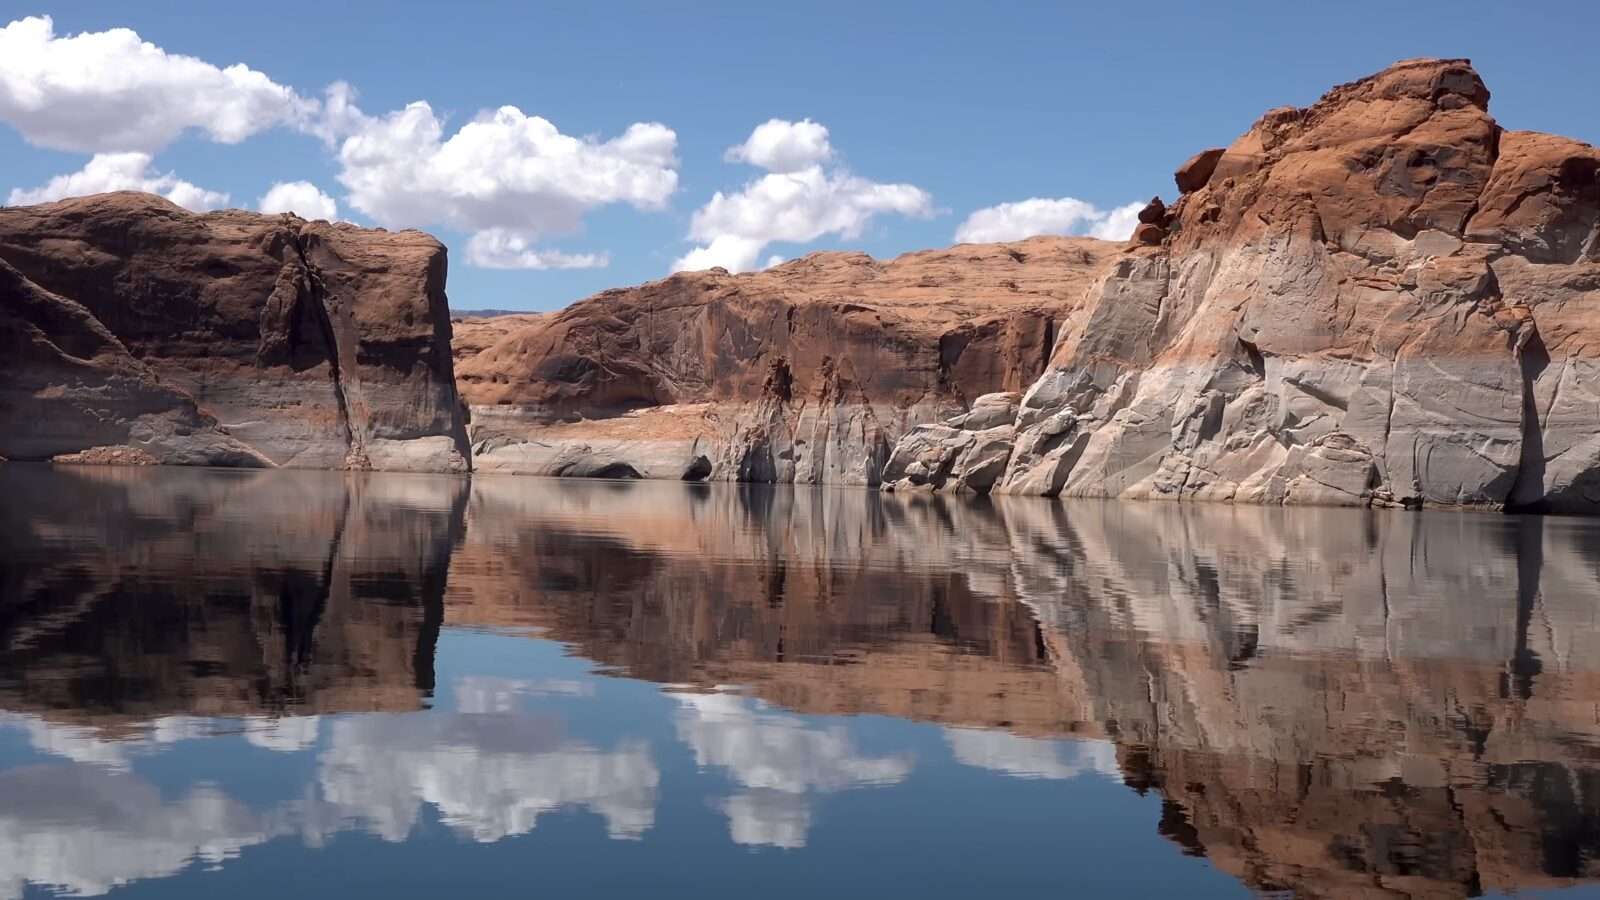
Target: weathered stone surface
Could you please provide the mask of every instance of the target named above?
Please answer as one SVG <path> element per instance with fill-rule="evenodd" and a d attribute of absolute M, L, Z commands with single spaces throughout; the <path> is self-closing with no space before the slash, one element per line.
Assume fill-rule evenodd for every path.
<path fill-rule="evenodd" d="M 1002 425 L 1012 425 L 1018 410 L 1020 395 L 1015 392 L 998 392 L 980 396 L 974 402 L 971 410 L 959 418 L 959 426 L 970 431 L 983 431 Z"/>
<path fill-rule="evenodd" d="M 1201 152 L 1192 157 L 1180 166 L 1175 173 L 1175 180 L 1180 194 L 1185 194 L 1198 190 L 1207 184 L 1224 152 L 1224 148 L 1213 148 Z"/>
<path fill-rule="evenodd" d="M 1159 226 L 1165 226 L 1167 218 L 1167 209 L 1160 197 L 1156 195 L 1139 212 L 1137 218 L 1140 223 L 1151 224 Z"/>
<path fill-rule="evenodd" d="M 858 254 L 819 254 L 758 274 L 694 273 L 600 296 L 481 341 L 461 361 L 462 391 L 480 412 L 473 434 L 480 467 L 592 468 L 620 462 L 671 477 L 703 453 L 715 478 L 980 489 L 1003 445 L 998 434 L 979 451 L 971 435 L 1007 425 L 987 407 L 961 412 L 990 391 L 1023 391 L 998 492 L 1287 504 L 1516 507 L 1600 513 L 1600 342 L 1592 339 L 1600 296 L 1600 150 L 1564 137 L 1503 130 L 1488 114 L 1489 91 L 1466 60 L 1410 60 L 1331 91 L 1312 107 L 1272 109 L 1228 148 L 1201 153 L 1178 170 L 1179 201 L 1149 206 L 1132 242 L 1118 245 L 1061 237 L 909 255 L 883 264 Z M 609 440 L 617 418 L 646 412 L 671 438 Z M 1053 347 L 1047 366 L 1035 366 L 1041 346 Z"/>
<path fill-rule="evenodd" d="M 979 397 L 970 412 L 956 416 L 943 423 L 917 426 L 899 440 L 885 465 L 882 477 L 882 489 L 886 491 L 925 490 L 988 493 L 1004 473 L 1013 450 L 1018 399 L 1016 393 L 1000 392 Z"/>
<path fill-rule="evenodd" d="M 457 367 L 462 394 L 473 408 L 474 465 L 478 471 L 573 471 L 618 465 L 675 478 L 704 456 L 712 479 L 876 485 L 894 442 L 912 427 L 954 415 L 985 393 L 1022 390 L 1044 370 L 1060 322 L 1117 247 L 1086 238 L 1041 237 L 1009 244 L 975 245 L 909 254 L 883 263 L 861 253 L 818 253 L 759 273 L 736 275 L 715 271 L 684 273 L 635 288 L 604 292 L 558 313 L 531 319 L 507 330 L 502 317 L 457 321 L 458 349 L 487 343 L 487 348 L 462 354 Z M 656 436 L 634 428 L 647 419 Z M 500 329 L 485 342 L 480 329 Z"/>
<path fill-rule="evenodd" d="M 1465 60 L 1415 60 L 1333 90 L 1311 108 L 1272 110 L 1222 155 L 1208 183 L 1193 185 L 1174 208 L 1173 236 L 1166 246 L 1130 250 L 1091 291 L 1083 314 L 1062 331 L 1050 368 L 1024 399 L 1015 454 L 999 489 L 1026 493 L 1231 500 L 1236 502 L 1499 506 L 1520 505 L 1571 511 L 1600 511 L 1600 418 L 1595 414 L 1591 309 L 1600 298 L 1600 152 L 1575 140 L 1503 131 L 1487 113 L 1488 91 Z"/>
<path fill-rule="evenodd" d="M 466 469 L 464 414 L 453 383 L 443 245 L 419 232 L 392 233 L 235 210 L 195 215 L 153 195 L 123 192 L 0 210 L 0 337 L 10 351 L 0 358 L 0 453 L 19 460 L 63 456 L 110 461 L 148 457 L 162 463 L 459 471 Z"/>
<path fill-rule="evenodd" d="M 1167 237 L 1167 231 L 1158 225 L 1143 222 L 1135 227 L 1131 239 L 1135 244 L 1150 245 L 1158 245 Z"/>

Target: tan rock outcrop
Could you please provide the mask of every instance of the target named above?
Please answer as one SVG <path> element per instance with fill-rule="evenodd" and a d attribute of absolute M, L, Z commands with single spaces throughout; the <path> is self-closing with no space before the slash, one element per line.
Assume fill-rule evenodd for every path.
<path fill-rule="evenodd" d="M 126 447 L 162 463 L 459 471 L 466 470 L 464 415 L 453 383 L 443 245 L 419 232 L 394 233 L 234 210 L 196 215 L 149 194 L 113 193 L 36 206 L 0 209 L 0 339 L 9 351 L 0 356 L 0 453 L 15 460 L 44 459 L 102 448 Z M 87 457 L 115 462 L 112 451 L 101 449 Z"/>
<path fill-rule="evenodd" d="M 988 493 L 1004 472 L 1013 448 L 1018 395 L 1014 393 L 994 393 L 978 398 L 971 411 L 938 424 L 918 425 L 897 443 L 882 475 L 882 488 L 886 491 L 923 489 L 937 491 Z"/>
<path fill-rule="evenodd" d="M 608 291 L 509 331 L 482 351 L 463 357 L 457 366 L 462 396 L 471 404 L 474 463 L 478 470 L 546 474 L 617 474 L 810 483 L 876 484 L 894 441 L 911 427 L 953 415 L 984 393 L 1022 390 L 1045 369 L 1059 321 L 1118 248 L 1091 239 L 1046 237 L 1002 245 L 973 245 L 909 254 L 883 263 L 860 253 L 817 253 L 756 274 L 732 275 L 716 270 L 684 274 L 630 289 Z M 661 430 L 661 437 L 637 443 L 616 438 L 618 420 L 644 416 Z M 505 327 L 495 318 L 457 322 L 459 347 L 480 340 L 480 329 Z"/>
<path fill-rule="evenodd" d="M 1600 420 L 1595 416 L 1591 306 L 1600 299 L 1600 151 L 1574 140 L 1502 131 L 1487 112 L 1489 92 L 1465 60 L 1415 60 L 1335 89 L 1309 109 L 1274 109 L 1222 154 L 1211 177 L 1178 200 L 1167 246 L 1136 249 L 1119 259 L 1088 297 L 1082 315 L 1063 329 L 1049 370 L 1023 399 L 1016 452 L 999 490 L 1084 496 L 1217 499 L 1237 502 L 1505 506 L 1591 512 L 1600 507 Z"/>
<path fill-rule="evenodd" d="M 1178 169 L 1179 199 L 1149 204 L 1127 245 L 1057 238 L 911 254 L 883 264 L 861 255 L 819 254 L 754 275 L 702 272 L 601 295 L 515 330 L 461 362 L 462 391 L 478 412 L 473 437 L 480 466 L 508 471 L 611 471 L 679 477 L 690 470 L 725 480 L 867 483 L 946 480 L 970 438 L 932 428 L 984 393 L 1025 390 L 998 492 L 1215 500 L 1246 503 L 1514 507 L 1583 512 L 1600 511 L 1600 354 L 1591 307 L 1600 302 L 1600 150 L 1564 137 L 1503 130 L 1488 113 L 1489 91 L 1466 60 L 1409 60 L 1331 91 L 1311 107 L 1272 109 L 1228 148 L 1201 152 Z M 636 462 L 603 420 L 648 409 L 676 437 L 640 446 Z M 1053 347 L 1048 365 L 1033 373 L 1041 342 Z M 1005 451 L 997 433 L 984 458 Z"/>

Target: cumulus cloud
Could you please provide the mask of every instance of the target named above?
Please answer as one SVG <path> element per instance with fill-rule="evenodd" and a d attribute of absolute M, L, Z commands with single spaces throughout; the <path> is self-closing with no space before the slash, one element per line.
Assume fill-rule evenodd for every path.
<path fill-rule="evenodd" d="M 451 133 L 425 101 L 385 115 L 369 117 L 357 106 L 355 89 L 340 81 L 329 86 L 320 98 L 305 96 L 242 64 L 224 66 L 165 50 L 125 28 L 60 36 L 49 16 L 16 19 L 0 29 L 0 117 L 38 147 L 101 154 L 82 172 L 56 179 L 43 188 L 13 191 L 13 203 L 121 188 L 154 190 L 191 209 L 225 204 L 227 196 L 147 171 L 151 154 L 189 132 L 223 143 L 236 143 L 272 127 L 289 127 L 319 137 L 337 154 L 347 205 L 388 227 L 448 227 L 474 234 L 468 262 L 498 268 L 572 268 L 605 265 L 604 254 L 571 254 L 537 249 L 538 240 L 578 230 L 586 212 L 612 203 L 659 211 L 677 188 L 676 133 L 659 123 L 636 123 L 611 140 L 563 135 L 551 122 L 508 105 L 485 113 Z M 264 211 L 292 211 L 309 218 L 333 218 L 339 209 L 333 198 L 305 181 L 276 185 L 259 202 Z M 826 131 L 802 122 L 796 134 L 756 147 L 755 152 L 789 160 L 826 151 Z"/>
<path fill-rule="evenodd" d="M 725 152 L 725 160 L 732 162 L 743 162 L 774 172 L 792 172 L 829 161 L 833 155 L 827 128 L 808 119 L 794 122 L 774 118 L 756 127 L 744 143 L 730 148 Z"/>
<path fill-rule="evenodd" d="M 228 193 L 209 190 L 178 178 L 173 172 L 158 173 L 151 170 L 152 156 L 141 152 L 95 154 L 78 172 L 53 177 L 44 185 L 29 189 L 13 189 L 8 196 L 7 205 L 26 205 L 48 202 L 65 198 L 110 191 L 131 190 L 160 194 L 180 206 L 197 211 L 202 211 L 226 206 L 229 200 Z"/>
<path fill-rule="evenodd" d="M 1090 230 L 1090 236 L 1105 240 L 1125 241 L 1131 238 L 1134 230 L 1138 223 L 1138 214 L 1147 203 L 1141 202 L 1134 202 L 1116 208 L 1105 214 Z"/>
<path fill-rule="evenodd" d="M 1054 199 L 1037 198 L 1005 203 L 975 211 L 956 229 L 955 240 L 960 243 L 982 243 L 1012 241 L 1038 235 L 1088 234 L 1105 240 L 1127 240 L 1131 235 L 1143 203 L 1133 203 L 1107 211 L 1079 199 L 1066 197 Z"/>
<path fill-rule="evenodd" d="M 551 122 L 508 105 L 486 113 L 447 136 L 444 123 L 424 101 L 378 118 L 345 112 L 351 132 L 339 146 L 340 178 L 351 207 L 390 227 L 442 225 L 474 233 L 468 261 L 503 268 L 570 268 L 603 265 L 601 255 L 573 255 L 533 249 L 538 239 L 579 230 L 584 214 L 603 205 L 625 204 L 641 210 L 662 210 L 677 187 L 676 133 L 659 123 L 636 123 L 611 140 L 564 135 Z"/>
<path fill-rule="evenodd" d="M 693 216 L 689 237 L 701 244 L 673 263 L 674 272 L 720 266 L 734 272 L 757 268 L 765 247 L 772 242 L 806 243 L 830 234 L 846 239 L 857 239 L 873 218 L 883 213 L 925 217 L 933 213 L 931 195 L 912 184 L 873 182 L 838 168 L 827 169 L 822 163 L 832 156 L 825 127 L 808 122 L 794 123 L 772 120 L 756 128 L 745 143 L 728 151 L 731 157 L 773 169 L 735 193 L 718 192 Z"/>
<path fill-rule="evenodd" d="M 493 228 L 474 233 L 469 240 L 466 253 L 467 262 L 478 267 L 494 269 L 574 269 L 603 268 L 609 264 L 609 255 L 591 253 L 571 254 L 558 251 L 537 249 L 532 238 L 528 234 L 509 229 Z"/>
<path fill-rule="evenodd" d="M 262 213 L 293 213 L 309 220 L 324 219 L 331 221 L 337 219 L 337 202 L 309 181 L 299 181 L 274 183 L 259 201 L 258 208 Z"/>
<path fill-rule="evenodd" d="M 235 143 L 276 125 L 307 123 L 315 114 L 318 104 L 241 63 L 222 68 L 193 57 L 170 53 L 125 28 L 58 36 L 50 16 L 17 19 L 0 29 L 0 119 L 13 125 L 29 143 L 48 148 L 82 152 L 158 150 L 191 129 L 221 143 Z"/>

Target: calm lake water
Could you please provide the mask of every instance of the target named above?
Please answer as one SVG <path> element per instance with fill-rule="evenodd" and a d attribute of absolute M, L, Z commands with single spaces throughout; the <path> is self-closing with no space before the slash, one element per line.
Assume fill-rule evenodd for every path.
<path fill-rule="evenodd" d="M 1600 869 L 1600 523 L 1568 518 L 878 496 L 868 491 L 327 473 L 46 468 L 0 465 L 0 897 L 650 896 L 655 897 L 1327 896 L 1595 895 Z"/>

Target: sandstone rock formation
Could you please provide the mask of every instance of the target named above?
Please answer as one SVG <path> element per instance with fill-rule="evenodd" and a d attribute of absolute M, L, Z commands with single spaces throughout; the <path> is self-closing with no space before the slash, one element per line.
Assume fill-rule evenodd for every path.
<path fill-rule="evenodd" d="M 1335 89 L 1310 108 L 1273 110 L 1213 161 L 1204 153 L 1178 171 L 1185 194 L 1167 211 L 1169 236 L 1159 246 L 1131 249 L 1115 260 L 1062 330 L 1049 369 L 1023 398 L 1012 456 L 997 491 L 1051 495 L 1206 499 L 1256 503 L 1508 506 L 1587 512 L 1600 511 L 1600 419 L 1595 415 L 1596 355 L 1589 337 L 1597 326 L 1583 309 L 1600 301 L 1600 151 L 1577 140 L 1502 130 L 1487 113 L 1488 90 L 1465 60 L 1416 60 Z"/>
<path fill-rule="evenodd" d="M 159 463 L 455 471 L 466 469 L 464 415 L 453 384 L 443 245 L 419 232 L 392 233 L 234 210 L 195 215 L 151 194 L 113 193 L 36 206 L 0 209 L 0 456 L 15 460 L 154 461 Z"/>
<path fill-rule="evenodd" d="M 1004 472 L 1013 448 L 1018 395 L 1014 393 L 997 393 L 979 397 L 969 412 L 937 424 L 917 426 L 898 442 L 883 472 L 882 486 L 885 491 L 904 489 L 951 490 L 988 493 Z"/>
<path fill-rule="evenodd" d="M 1247 502 L 1600 510 L 1600 426 L 1592 304 L 1600 303 L 1600 150 L 1568 138 L 1503 130 L 1488 114 L 1489 91 L 1466 60 L 1411 60 L 1331 91 L 1309 109 L 1273 109 L 1228 148 L 1205 150 L 1179 167 L 1177 202 L 1152 201 L 1127 245 L 1057 238 L 913 254 L 883 264 L 858 255 L 819 254 L 752 276 L 709 271 L 603 294 L 512 331 L 459 363 L 462 391 L 474 408 L 473 448 L 481 468 L 539 473 L 876 484 L 981 490 L 994 459 L 1008 457 L 992 489 L 1012 493 Z M 981 478 L 950 476 L 971 442 L 964 428 L 935 426 L 984 393 L 1026 390 L 1014 423 L 985 437 Z M 462 322 L 463 342 L 489 343 L 470 336 L 481 324 Z"/>
<path fill-rule="evenodd" d="M 683 274 L 632 289 L 608 291 L 512 330 L 483 350 L 457 361 L 462 396 L 471 404 L 474 466 L 481 471 L 876 485 L 893 442 L 910 427 L 955 414 L 984 393 L 1024 390 L 1044 369 L 1059 321 L 1117 247 L 1089 239 L 1045 237 L 1003 245 L 966 245 L 879 262 L 860 253 L 819 253 L 758 273 L 733 276 L 719 270 Z M 458 347 L 480 341 L 479 330 L 505 328 L 498 317 L 457 322 Z"/>

